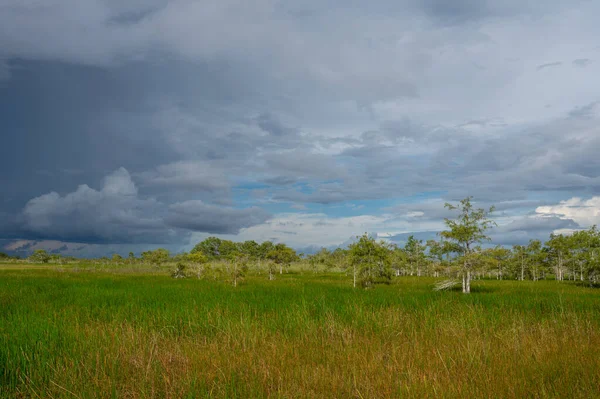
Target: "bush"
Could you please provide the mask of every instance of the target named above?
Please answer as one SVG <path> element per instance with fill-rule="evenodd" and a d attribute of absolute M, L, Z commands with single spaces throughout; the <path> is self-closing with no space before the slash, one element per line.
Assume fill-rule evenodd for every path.
<path fill-rule="evenodd" d="M 187 278 L 187 275 L 185 271 L 186 267 L 186 265 L 182 263 L 178 263 L 176 266 L 176 270 L 170 275 L 174 278 Z"/>

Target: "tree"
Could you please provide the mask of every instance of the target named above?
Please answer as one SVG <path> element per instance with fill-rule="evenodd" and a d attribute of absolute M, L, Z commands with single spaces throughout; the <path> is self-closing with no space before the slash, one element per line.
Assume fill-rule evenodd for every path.
<path fill-rule="evenodd" d="M 390 247 L 390 256 L 391 266 L 394 271 L 396 276 L 400 276 L 408 262 L 409 257 L 408 256 L 404 249 L 400 248 L 395 245 Z"/>
<path fill-rule="evenodd" d="M 159 266 L 163 263 L 169 260 L 170 255 L 169 251 L 163 248 L 159 248 L 152 251 L 148 251 L 142 252 L 141 256 L 144 262 L 151 263 L 157 266 Z"/>
<path fill-rule="evenodd" d="M 561 234 L 560 235 L 550 234 L 550 240 L 545 244 L 548 248 L 548 253 L 550 260 L 554 263 L 555 267 L 555 279 L 558 281 L 563 281 L 564 277 L 564 266 L 569 255 L 569 251 L 567 237 Z"/>
<path fill-rule="evenodd" d="M 353 267 L 353 286 L 356 287 L 357 277 L 360 278 L 361 285 L 366 288 L 376 284 L 384 283 L 388 285 L 391 281 L 391 266 L 390 252 L 384 242 L 376 242 L 374 238 L 370 237 L 365 233 L 358 241 L 349 247 L 350 262 Z"/>
<path fill-rule="evenodd" d="M 205 263 L 208 262 L 208 258 L 201 252 L 199 251 L 197 252 L 193 252 L 186 255 L 186 260 L 193 264 L 195 267 L 197 278 L 201 278 L 205 271 Z"/>
<path fill-rule="evenodd" d="M 422 245 L 422 240 L 415 239 L 413 235 L 410 235 L 404 248 L 404 252 L 405 252 L 408 258 L 409 263 L 412 269 L 411 276 L 416 269 L 417 276 L 421 277 L 421 268 L 425 263 L 426 259 L 425 252 L 425 246 Z"/>
<path fill-rule="evenodd" d="M 283 267 L 287 266 L 298 259 L 297 253 L 293 249 L 282 243 L 278 243 L 267 254 L 266 258 L 270 260 L 279 266 L 280 274 L 283 274 Z M 272 280 L 273 278 L 273 272 L 270 264 L 269 271 L 269 279 Z"/>
<path fill-rule="evenodd" d="M 539 240 L 535 240 L 531 239 L 526 248 L 529 266 L 529 270 L 533 281 L 539 280 L 540 276 L 540 271 L 544 256 L 546 256 L 542 250 L 542 242 Z"/>
<path fill-rule="evenodd" d="M 496 269 L 496 278 L 499 280 L 503 280 L 507 263 L 510 261 L 511 255 L 511 251 L 501 246 L 497 246 L 494 248 L 490 249 L 485 252 L 488 257 L 492 268 Z"/>
<path fill-rule="evenodd" d="M 274 249 L 275 245 L 270 241 L 266 241 L 262 243 L 258 247 L 257 251 L 258 267 L 259 272 L 261 269 L 261 263 L 263 260 L 267 260 L 268 258 L 269 253 Z M 270 273 L 270 280 L 272 276 Z M 269 269 L 271 266 L 273 265 L 269 265 Z"/>
<path fill-rule="evenodd" d="M 243 279 L 248 269 L 247 263 L 248 265 L 249 256 L 241 252 L 238 252 L 230 254 L 229 258 L 231 265 L 230 273 L 231 281 L 234 287 L 237 287 L 239 281 Z"/>
<path fill-rule="evenodd" d="M 39 263 L 48 263 L 50 260 L 50 256 L 45 249 L 37 249 L 31 254 L 29 258 L 32 262 Z"/>
<path fill-rule="evenodd" d="M 528 262 L 528 258 L 527 247 L 520 245 L 514 245 L 512 250 L 513 254 L 513 262 L 517 269 L 518 270 L 517 274 L 519 280 L 523 281 L 525 277 L 525 272 L 527 268 Z"/>
<path fill-rule="evenodd" d="M 427 241 L 426 245 L 428 249 L 428 256 L 429 260 L 433 263 L 433 273 L 434 277 L 438 277 L 440 272 L 444 272 L 444 266 L 445 262 L 444 260 L 444 256 L 447 252 L 446 247 L 443 242 L 439 242 L 435 240 L 431 239 Z"/>
<path fill-rule="evenodd" d="M 491 240 L 486 234 L 487 230 L 496 224 L 487 216 L 495 209 L 492 207 L 487 211 L 481 208 L 475 210 L 471 203 L 472 197 L 466 197 L 457 205 L 446 203 L 444 206 L 450 210 L 458 210 L 459 214 L 455 220 L 445 218 L 445 223 L 449 230 L 440 232 L 440 235 L 454 245 L 452 250 L 460 256 L 460 261 L 463 293 L 470 293 L 470 287 L 472 271 L 476 264 L 476 244 Z"/>
<path fill-rule="evenodd" d="M 233 253 L 238 251 L 238 244 L 235 243 L 229 240 L 223 240 L 216 237 L 209 237 L 198 244 L 189 252 L 193 253 L 200 252 L 204 254 L 210 260 L 226 258 Z"/>
<path fill-rule="evenodd" d="M 257 259 L 259 257 L 260 249 L 260 245 L 256 242 L 252 240 L 248 240 L 238 245 L 239 251 L 241 253 L 247 256 L 249 260 L 253 259 Z"/>
<path fill-rule="evenodd" d="M 330 256 L 333 267 L 336 267 L 342 270 L 346 269 L 348 266 L 348 252 L 346 249 L 340 248 L 336 248 L 331 254 L 331 256 Z"/>
<path fill-rule="evenodd" d="M 187 275 L 185 271 L 186 267 L 187 266 L 183 263 L 179 262 L 180 263 L 177 263 L 175 271 L 171 274 L 172 277 L 177 279 L 182 278 L 187 278 Z"/>
<path fill-rule="evenodd" d="M 331 252 L 325 248 L 322 248 L 321 250 L 314 254 L 308 256 L 308 260 L 311 266 L 313 273 L 316 273 L 320 267 L 325 267 L 323 268 L 329 269 L 334 266 Z"/>
<path fill-rule="evenodd" d="M 569 255 L 568 263 L 571 265 L 571 278 L 574 280 L 578 279 L 583 282 L 587 279 L 591 286 L 594 284 L 598 270 L 598 250 L 600 246 L 600 236 L 595 225 L 589 229 L 575 232 L 570 236 L 566 238 L 567 248 Z"/>

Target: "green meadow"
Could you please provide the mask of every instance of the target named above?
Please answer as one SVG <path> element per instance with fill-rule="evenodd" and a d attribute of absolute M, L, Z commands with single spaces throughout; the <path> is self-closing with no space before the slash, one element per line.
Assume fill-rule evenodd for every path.
<path fill-rule="evenodd" d="M 432 288 L 436 280 L 429 277 L 396 277 L 391 284 L 370 289 L 352 288 L 352 277 L 341 273 L 317 274 L 290 271 L 270 282 L 265 275 L 250 275 L 237 287 L 219 280 L 173 279 L 167 273 L 130 269 L 98 270 L 70 267 L 22 268 L 0 265 L 0 397 L 5 398 L 451 398 L 459 397 L 510 398 L 600 398 L 600 291 L 570 282 L 475 280 L 470 296 L 457 291 L 436 292 Z"/>

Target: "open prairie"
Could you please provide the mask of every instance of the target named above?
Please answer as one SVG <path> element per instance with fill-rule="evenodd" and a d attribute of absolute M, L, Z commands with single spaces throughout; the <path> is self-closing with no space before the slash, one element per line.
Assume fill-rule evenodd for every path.
<path fill-rule="evenodd" d="M 396 277 L 391 284 L 370 289 L 352 288 L 352 277 L 342 273 L 316 274 L 290 271 L 270 282 L 265 275 L 250 274 L 237 288 L 221 281 L 170 278 L 166 272 L 145 272 L 137 270 L 94 270 L 83 267 L 18 269 L 0 267 L 0 398 L 183 398 L 188 397 L 243 398 L 260 397 L 283 398 L 491 397 L 498 398 L 551 397 L 600 397 L 600 291 L 568 282 L 474 280 L 471 296 L 456 291 L 436 292 L 432 289 L 435 279 L 428 277 Z"/>

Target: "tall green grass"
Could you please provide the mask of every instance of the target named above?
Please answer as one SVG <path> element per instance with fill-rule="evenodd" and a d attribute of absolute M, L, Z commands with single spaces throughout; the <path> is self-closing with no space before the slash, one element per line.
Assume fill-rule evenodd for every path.
<path fill-rule="evenodd" d="M 342 275 L 285 274 L 270 282 L 263 276 L 251 276 L 237 289 L 223 282 L 192 279 L 176 280 L 161 274 L 39 270 L 0 270 L 0 397 L 83 398 L 270 397 L 274 398 L 473 397 L 513 398 L 534 397 L 600 397 L 600 291 L 552 281 L 526 282 L 474 281 L 472 295 L 432 291 L 433 278 L 399 278 L 391 285 L 368 290 L 352 289 L 350 279 Z"/>

